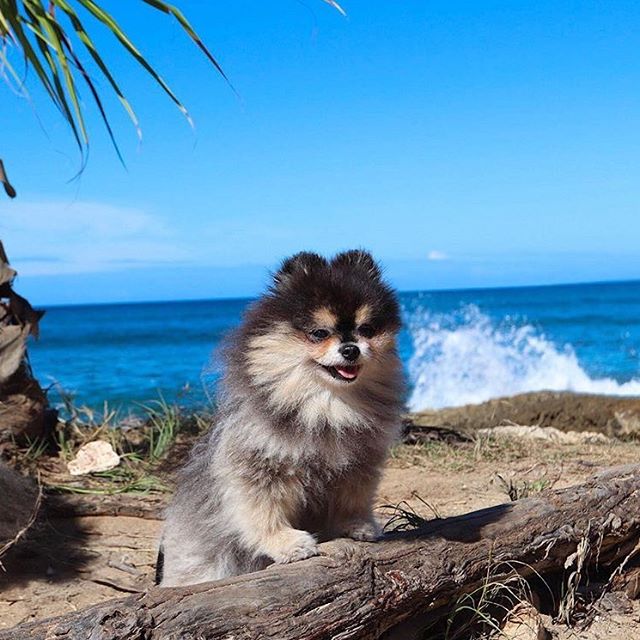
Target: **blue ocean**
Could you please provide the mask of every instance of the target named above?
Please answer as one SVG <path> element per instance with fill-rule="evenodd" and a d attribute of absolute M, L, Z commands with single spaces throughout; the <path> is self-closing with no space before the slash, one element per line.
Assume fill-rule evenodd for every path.
<path fill-rule="evenodd" d="M 640 281 L 555 286 L 401 293 L 404 324 L 399 347 L 410 384 L 409 406 L 413 410 L 454 406 L 527 391 L 548 389 L 623 395 L 640 395 Z M 41 339 L 30 346 L 32 369 L 56 404 L 64 393 L 72 396 L 75 403 L 100 410 L 105 403 L 125 413 L 141 411 L 141 406 L 161 397 L 168 401 L 196 407 L 215 403 L 215 384 L 220 370 L 215 351 L 227 332 L 238 324 L 249 300 L 191 301 L 56 307 L 49 308 L 41 324 Z"/>

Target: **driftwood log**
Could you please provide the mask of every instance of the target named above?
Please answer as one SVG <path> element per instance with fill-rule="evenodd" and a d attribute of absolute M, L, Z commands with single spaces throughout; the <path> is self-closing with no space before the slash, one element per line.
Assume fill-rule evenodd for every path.
<path fill-rule="evenodd" d="M 88 640 L 228 639 L 275 638 L 286 640 L 377 638 L 393 627 L 420 616 L 424 624 L 441 616 L 459 596 L 481 585 L 491 567 L 493 579 L 499 579 L 502 565 L 506 576 L 516 564 L 525 573 L 571 569 L 572 556 L 580 545 L 586 565 L 615 566 L 636 550 L 640 534 L 640 465 L 630 465 L 601 472 L 584 485 L 546 492 L 534 497 L 456 517 L 431 521 L 419 531 L 390 535 L 379 543 L 330 542 L 322 546 L 325 555 L 285 566 L 273 566 L 261 572 L 187 588 L 150 588 L 148 592 L 106 602 L 79 612 L 21 625 L 0 634 L 0 640 L 59 639 Z"/>

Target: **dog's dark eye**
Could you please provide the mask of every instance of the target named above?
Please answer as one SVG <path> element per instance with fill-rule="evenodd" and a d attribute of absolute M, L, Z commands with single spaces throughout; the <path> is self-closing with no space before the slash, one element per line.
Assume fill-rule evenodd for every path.
<path fill-rule="evenodd" d="M 330 331 L 326 329 L 315 329 L 310 332 L 310 337 L 315 341 L 322 341 L 326 339 L 330 336 Z"/>
<path fill-rule="evenodd" d="M 369 324 L 363 324 L 358 328 L 358 332 L 362 337 L 367 338 L 371 338 L 375 334 L 375 330 L 373 326 Z"/>

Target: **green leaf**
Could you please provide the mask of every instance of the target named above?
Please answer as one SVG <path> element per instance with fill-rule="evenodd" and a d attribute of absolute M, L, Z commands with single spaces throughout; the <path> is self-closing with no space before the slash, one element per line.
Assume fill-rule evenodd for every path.
<path fill-rule="evenodd" d="M 62 30 L 56 21 L 43 7 L 40 2 L 23 0 L 26 11 L 39 32 L 46 35 L 49 46 L 53 48 L 58 66 L 61 71 L 66 87 L 66 93 L 73 107 L 75 120 L 78 126 L 83 143 L 88 145 L 88 136 L 74 76 L 69 65 L 69 60 L 63 44 L 63 34 Z M 56 69 L 53 75 L 57 75 Z"/>
<path fill-rule="evenodd" d="M 98 92 L 89 75 L 82 64 L 73 51 L 70 44 L 66 38 L 65 38 L 63 42 L 68 53 L 71 58 L 80 72 L 88 87 L 93 97 L 113 146 L 119 159 L 123 165 L 125 164 L 107 116 Z"/>
<path fill-rule="evenodd" d="M 325 2 L 333 7 L 337 10 L 344 16 L 346 17 L 346 13 L 342 7 L 334 0 L 324 0 Z"/>
<path fill-rule="evenodd" d="M 83 141 L 70 108 L 55 60 L 49 49 L 53 47 L 38 23 L 23 18 L 26 27 L 34 34 L 36 43 L 43 61 L 49 68 L 50 78 L 34 50 L 32 54 L 25 50 L 27 59 L 36 69 L 40 68 L 42 71 L 38 73 L 41 80 L 50 83 L 52 87 L 50 94 L 54 97 L 54 102 L 58 107 L 70 128 L 80 152 L 83 156 Z M 30 48 L 31 47 L 24 34 L 24 39 Z M 28 14 L 30 9 L 26 8 Z"/>
<path fill-rule="evenodd" d="M 121 28 L 111 15 L 91 0 L 78 0 L 78 2 L 96 18 L 106 26 L 141 66 L 146 70 L 180 110 L 191 125 L 193 124 L 190 116 L 186 108 L 162 78 L 149 63 Z"/>
<path fill-rule="evenodd" d="M 130 56 L 140 65 L 192 124 L 188 111 L 170 87 L 140 51 L 111 14 L 102 6 L 100 0 L 0 0 L 0 72 L 10 84 L 14 82 L 28 97 L 23 78 L 19 77 L 11 63 L 7 52 L 10 45 L 24 57 L 26 74 L 32 68 L 40 84 L 69 126 L 83 158 L 89 143 L 89 134 L 86 122 L 86 108 L 81 100 L 79 88 L 80 78 L 90 93 L 117 154 L 122 159 L 101 94 L 81 54 L 86 54 L 93 62 L 131 120 L 139 138 L 141 134 L 140 125 L 134 110 L 112 73 L 109 66 L 96 46 L 78 13 L 80 7 L 88 13 L 92 20 L 105 26 Z M 180 27 L 233 89 L 222 68 L 180 9 L 168 2 L 161 0 L 138 0 L 153 9 L 174 18 Z M 76 51 L 73 45 L 78 41 L 83 46 Z M 334 0 L 324 0 L 340 9 Z"/>
<path fill-rule="evenodd" d="M 182 12 L 176 7 L 160 0 L 142 0 L 147 4 L 164 13 L 173 15 L 187 34 L 200 49 L 215 67 L 225 80 L 230 84 L 230 82 L 222 68 L 190 24 Z"/>
<path fill-rule="evenodd" d="M 3 0 L 0 11 L 10 25 L 12 33 L 16 42 L 21 49 L 27 63 L 31 65 L 35 71 L 41 83 L 56 106 L 61 109 L 59 97 L 51 81 L 48 76 L 40 59 L 28 39 L 21 23 L 17 9 L 7 11 L 4 5 L 8 4 L 7 0 Z M 9 3 L 15 5 L 15 1 Z"/>
<path fill-rule="evenodd" d="M 94 44 L 76 13 L 66 0 L 56 0 L 56 4 L 61 7 L 68 17 L 78 37 L 81 41 L 104 76 L 107 80 L 136 128 L 138 138 L 142 137 L 141 127 L 133 109 L 121 90 L 110 71 L 103 60 Z M 107 127 L 110 128 L 107 121 Z"/>

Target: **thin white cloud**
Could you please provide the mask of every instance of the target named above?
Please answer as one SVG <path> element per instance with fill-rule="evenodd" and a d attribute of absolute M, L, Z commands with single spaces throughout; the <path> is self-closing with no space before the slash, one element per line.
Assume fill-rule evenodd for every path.
<path fill-rule="evenodd" d="M 430 250 L 427 255 L 427 259 L 430 261 L 441 261 L 446 260 L 450 257 L 445 253 L 438 250 Z"/>
<path fill-rule="evenodd" d="M 96 202 L 27 202 L 14 201 L 4 204 L 0 221 L 0 233 L 10 260 L 22 276 L 112 271 L 161 264 L 190 261 L 189 249 L 176 240 L 177 234 L 167 221 L 145 210 L 118 206 Z"/>

